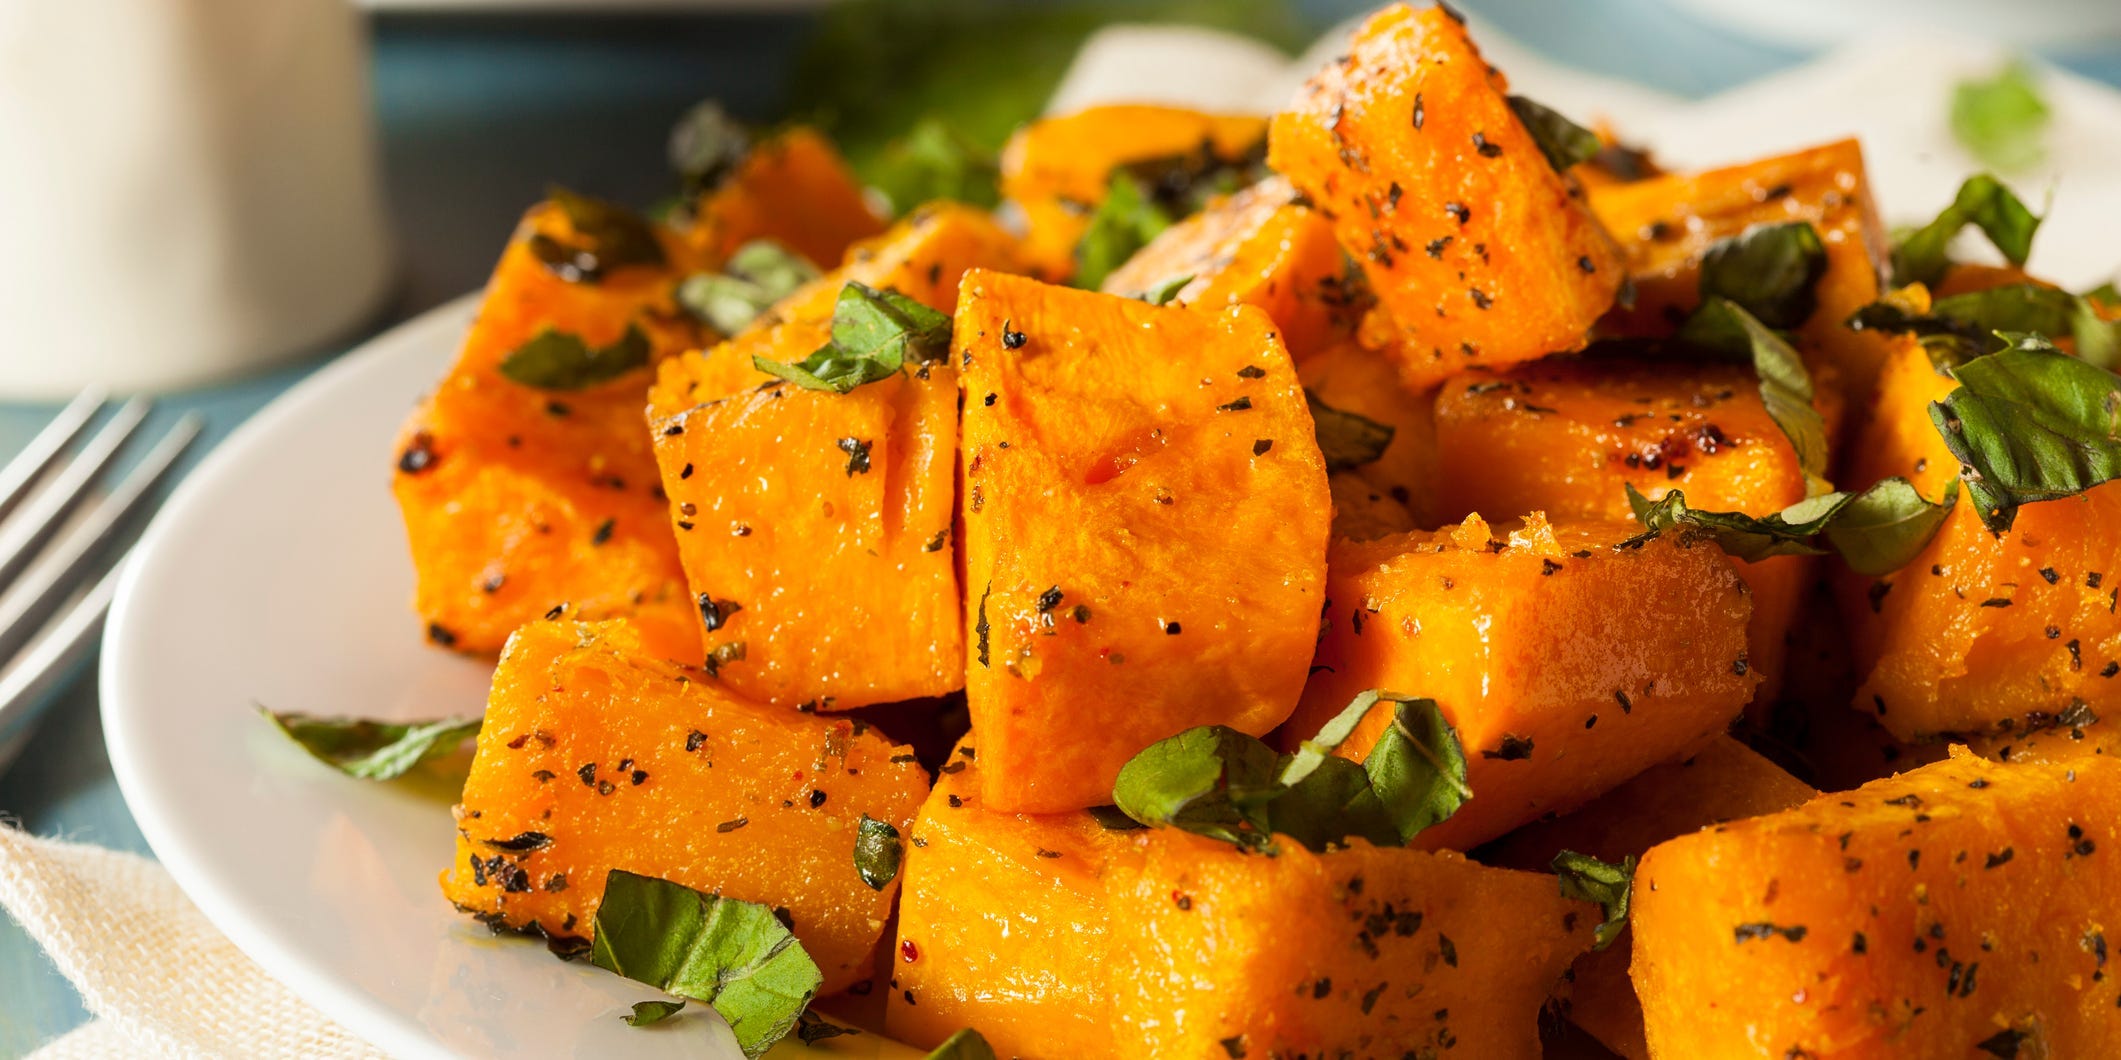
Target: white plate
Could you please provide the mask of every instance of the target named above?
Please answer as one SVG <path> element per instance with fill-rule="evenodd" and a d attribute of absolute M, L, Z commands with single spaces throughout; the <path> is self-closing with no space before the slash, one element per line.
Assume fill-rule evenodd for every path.
<path fill-rule="evenodd" d="M 231 940 L 304 999 L 384 1050 L 406 1057 L 623 1055 L 648 1058 L 740 1058 L 726 1031 L 706 1018 L 651 1031 L 629 1028 L 618 1017 L 655 992 L 584 964 L 559 962 L 533 941 L 492 935 L 444 901 L 436 877 L 454 853 L 449 793 L 356 781 L 324 768 L 262 722 L 255 707 L 400 719 L 474 713 L 483 707 L 491 667 L 424 647 L 409 607 L 413 586 L 402 527 L 388 488 L 388 447 L 401 419 L 452 359 L 476 303 L 466 297 L 389 332 L 294 388 L 232 436 L 185 482 L 143 539 L 109 620 L 101 673 L 104 723 L 116 778 L 144 834 L 180 886 Z M 835 1055 L 876 1056 L 884 1044 L 869 1035 L 834 1040 Z"/>

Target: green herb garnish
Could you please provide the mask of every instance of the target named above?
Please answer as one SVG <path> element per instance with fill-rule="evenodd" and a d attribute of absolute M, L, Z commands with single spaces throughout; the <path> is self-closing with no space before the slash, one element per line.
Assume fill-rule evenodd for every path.
<path fill-rule="evenodd" d="M 699 273 L 688 277 L 677 287 L 676 300 L 692 315 L 724 335 L 732 335 L 751 324 L 760 314 L 821 274 L 809 261 L 771 240 L 757 240 L 744 244 L 729 257 L 719 273 Z"/>
<path fill-rule="evenodd" d="M 1738 235 L 1713 243 L 1702 256 L 1699 287 L 1702 298 L 1720 297 L 1740 306 L 1766 327 L 1785 330 L 1799 327 L 1811 316 L 1817 304 L 1815 289 L 1828 264 L 1825 246 L 1811 223 L 1801 222 L 1755 225 Z"/>
<path fill-rule="evenodd" d="M 640 215 L 618 204 L 555 186 L 548 190 L 548 199 L 562 211 L 573 231 L 573 241 L 565 241 L 539 232 L 530 237 L 527 248 L 552 272 L 569 282 L 596 283 L 617 269 L 632 266 L 656 266 L 666 263 L 665 252 L 651 224 Z"/>
<path fill-rule="evenodd" d="M 1555 111 L 1526 97 L 1513 95 L 1508 98 L 1509 105 L 1548 161 L 1557 172 L 1565 172 L 1575 166 L 1596 157 L 1602 149 L 1602 143 L 1595 133 L 1577 124 Z"/>
<path fill-rule="evenodd" d="M 1734 302 L 1710 294 L 1680 328 L 1677 336 L 1682 343 L 1750 363 L 1759 379 L 1764 408 L 1791 443 L 1807 482 L 1808 491 L 1815 494 L 1826 491 L 1827 443 L 1824 419 L 1813 405 L 1813 386 L 1802 359 L 1786 341 Z"/>
<path fill-rule="evenodd" d="M 692 106 L 673 127 L 667 141 L 668 164 L 679 176 L 687 193 L 697 195 L 713 189 L 747 158 L 752 145 L 752 133 L 717 101 L 707 100 Z"/>
<path fill-rule="evenodd" d="M 895 375 L 907 362 L 930 363 L 948 356 L 951 333 L 950 318 L 905 295 L 851 281 L 842 289 L 835 305 L 830 341 L 799 363 L 784 363 L 754 354 L 753 365 L 759 370 L 809 389 L 845 394 L 862 385 Z"/>
<path fill-rule="evenodd" d="M 673 882 L 611 869 L 595 919 L 590 959 L 594 965 L 681 997 L 702 1001 L 713 1007 L 729 1025 L 745 1055 L 754 1060 L 791 1031 L 823 981 L 820 969 L 769 907 L 701 892 Z"/>
<path fill-rule="evenodd" d="M 975 1030 L 967 1028 L 954 1033 L 944 1043 L 927 1055 L 926 1060 L 998 1060 L 997 1055 L 987 1041 Z"/>
<path fill-rule="evenodd" d="M 1567 898 L 1597 903 L 1603 908 L 1605 918 L 1594 930 L 1594 949 L 1607 949 L 1627 926 L 1633 879 L 1637 861 L 1633 855 L 1626 856 L 1619 864 L 1608 863 L 1584 854 L 1563 850 L 1552 859 L 1551 867 L 1557 875 L 1561 894 Z"/>
<path fill-rule="evenodd" d="M 651 352 L 649 340 L 637 325 L 630 323 L 620 339 L 606 346 L 591 347 L 575 334 L 546 326 L 500 360 L 498 370 L 505 378 L 522 385 L 544 390 L 578 390 L 605 383 L 648 365 Z"/>
<path fill-rule="evenodd" d="M 1195 278 L 1191 273 L 1168 278 L 1151 287 L 1131 296 L 1152 305 L 1167 305 Z"/>
<path fill-rule="evenodd" d="M 2038 165 L 2045 157 L 2044 136 L 2052 116 L 2024 60 L 2013 60 L 1988 78 L 1962 80 L 1953 87 L 1949 122 L 1954 137 L 1985 165 L 2007 171 L 2022 170 Z"/>
<path fill-rule="evenodd" d="M 896 878 L 900 870 L 903 854 L 903 842 L 897 828 L 889 823 L 871 818 L 865 813 L 860 817 L 853 855 L 855 867 L 860 878 L 874 890 L 881 890 Z"/>
<path fill-rule="evenodd" d="M 1853 570 L 1876 577 L 1906 565 L 1925 548 L 1957 499 L 1957 488 L 1948 488 L 1941 502 L 1931 505 L 1903 478 L 1883 480 L 1859 494 L 1837 492 L 1810 497 L 1777 513 L 1758 517 L 1737 512 L 1714 512 L 1690 508 L 1682 490 L 1672 490 L 1653 503 L 1630 484 L 1624 486 L 1636 517 L 1651 534 L 1680 529 L 1707 535 L 1730 556 L 1749 562 L 1787 555 L 1820 555 L 1828 550 L 1818 542 L 1822 534 Z"/>
<path fill-rule="evenodd" d="M 1334 408 L 1326 404 L 1312 391 L 1305 389 L 1306 402 L 1313 419 L 1316 439 L 1329 471 L 1346 470 L 1376 461 L 1383 455 L 1396 433 L 1394 427 L 1355 413 Z"/>
<path fill-rule="evenodd" d="M 634 1003 L 631 1014 L 621 1017 L 624 1022 L 631 1026 L 642 1027 L 658 1024 L 683 1010 L 688 1002 L 682 1000 L 653 1000 Z"/>
<path fill-rule="evenodd" d="M 806 1009 L 799 1017 L 795 1032 L 799 1040 L 808 1045 L 821 1041 L 837 1037 L 858 1035 L 863 1032 L 853 1028 L 841 1026 L 830 1022 Z"/>
<path fill-rule="evenodd" d="M 904 136 L 885 145 L 872 169 L 871 184 L 887 198 L 893 215 L 901 215 L 922 204 L 937 200 L 953 201 L 988 209 L 999 203 L 999 161 L 995 152 L 962 134 L 945 121 L 931 116 L 920 121 Z"/>
<path fill-rule="evenodd" d="M 1260 739 L 1220 726 L 1200 726 L 1149 746 L 1124 766 L 1113 791 L 1118 809 L 1145 826 L 1176 828 L 1272 854 L 1278 833 L 1319 851 L 1357 836 L 1381 845 L 1403 845 L 1427 827 L 1448 817 L 1472 795 L 1466 785 L 1463 747 L 1433 701 L 1386 692 L 1363 692 L 1294 754 L 1278 755 Z M 1369 711 L 1383 701 L 1394 704 L 1394 720 L 1361 765 L 1333 753 Z"/>
<path fill-rule="evenodd" d="M 2022 266 L 2029 256 L 2031 242 L 2041 221 L 2011 190 L 1990 174 L 1979 174 L 1964 181 L 1952 202 L 1934 220 L 1906 236 L 1892 251 L 1893 281 L 1901 285 L 1918 282 L 1934 286 L 1950 267 L 1949 246 L 1954 237 L 1969 224 L 1978 227 L 2011 264 Z"/>
<path fill-rule="evenodd" d="M 2101 317 L 2089 296 L 2078 296 L 2057 288 L 2028 283 L 1999 286 L 1936 299 L 1925 313 L 1913 310 L 1908 299 L 1896 292 L 1858 310 L 1847 322 L 1850 328 L 1913 334 L 1940 369 L 1949 369 L 1992 351 L 1994 334 L 2004 332 L 2055 335 L 2068 333 L 2074 338 L 2079 357 L 2102 367 L 2114 367 L 2121 344 L 2121 329 Z"/>
<path fill-rule="evenodd" d="M 1172 224 L 1174 219 L 1150 197 L 1139 179 L 1123 171 L 1113 175 L 1105 198 L 1092 215 L 1088 226 L 1075 249 L 1076 273 L 1072 281 L 1078 287 L 1094 290 L 1100 288 L 1106 277 Z"/>
<path fill-rule="evenodd" d="M 393 722 L 270 711 L 262 707 L 258 708 L 274 726 L 317 759 L 352 777 L 383 782 L 400 777 L 422 762 L 448 754 L 479 733 L 482 719 L 475 717 L 409 722 Z"/>
<path fill-rule="evenodd" d="M 2121 376 L 2060 352 L 2038 336 L 2005 336 L 2011 347 L 1949 370 L 1960 386 L 1930 408 L 1931 417 L 1951 452 L 1963 463 L 1961 477 L 1987 528 L 2000 533 L 2011 528 L 2019 505 L 2070 497 L 2121 475 Z"/>

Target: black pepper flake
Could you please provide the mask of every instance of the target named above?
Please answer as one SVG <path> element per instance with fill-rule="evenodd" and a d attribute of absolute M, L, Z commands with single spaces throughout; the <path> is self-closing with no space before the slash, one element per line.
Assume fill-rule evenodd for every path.
<path fill-rule="evenodd" d="M 1440 260 L 1443 252 L 1454 239 L 1450 236 L 1444 236 L 1430 241 L 1423 247 L 1429 257 Z"/>
<path fill-rule="evenodd" d="M 1577 262 L 1578 267 L 1584 274 L 1591 274 L 1595 273 L 1595 264 L 1588 255 L 1578 257 Z"/>
<path fill-rule="evenodd" d="M 1217 412 L 1230 412 L 1250 410 L 1253 406 L 1249 396 L 1244 396 L 1216 407 Z"/>
<path fill-rule="evenodd" d="M 1550 558 L 1543 558 L 1541 562 L 1541 572 L 1542 576 L 1550 576 L 1558 571 L 1562 569 L 1562 564 Z"/>
<path fill-rule="evenodd" d="M 1482 132 L 1473 133 L 1472 141 L 1478 154 L 1486 158 L 1498 157 L 1502 152 L 1501 146 L 1488 140 Z"/>
<path fill-rule="evenodd" d="M 828 797 L 827 793 L 821 790 L 813 790 L 809 796 L 809 805 L 813 808 L 819 808 L 826 802 Z"/>
<path fill-rule="evenodd" d="M 630 782 L 635 786 L 641 785 L 648 779 L 649 775 L 645 770 L 635 769 L 629 775 Z"/>
<path fill-rule="evenodd" d="M 1253 443 L 1252 450 L 1253 455 L 1258 456 L 1264 455 L 1272 449 L 1274 442 L 1270 439 L 1258 439 Z"/>
<path fill-rule="evenodd" d="M 748 818 L 740 816 L 731 820 L 719 823 L 716 827 L 716 832 L 725 834 L 741 828 L 748 824 Z"/>
<path fill-rule="evenodd" d="M 847 455 L 846 473 L 849 478 L 858 473 L 867 473 L 871 470 L 870 453 L 872 442 L 851 437 L 837 439 L 836 446 Z"/>
<path fill-rule="evenodd" d="M 688 479 L 694 474 L 694 465 L 688 461 L 681 469 L 678 476 L 682 480 Z"/>
<path fill-rule="evenodd" d="M 1440 954 L 1445 963 L 1454 968 L 1458 966 L 1458 954 L 1454 942 L 1448 936 L 1438 933 Z"/>
<path fill-rule="evenodd" d="M 594 786 L 596 779 L 596 764 L 592 762 L 579 767 L 576 774 L 585 786 Z"/>
<path fill-rule="evenodd" d="M 1741 656 L 1733 661 L 1732 669 L 1734 674 L 1739 676 L 1743 676 L 1747 674 L 1749 670 L 1749 662 L 1745 656 Z"/>
<path fill-rule="evenodd" d="M 1632 703 L 1630 698 L 1624 690 L 1616 690 L 1614 696 L 1616 700 L 1622 708 L 1624 714 L 1631 714 L 1632 708 Z"/>
<path fill-rule="evenodd" d="M 1079 624 L 1086 624 L 1090 620 L 1091 614 L 1090 609 L 1085 605 L 1078 604 L 1071 610 L 1071 617 Z"/>
<path fill-rule="evenodd" d="M 1801 925 L 1781 927 L 1768 922 L 1750 922 L 1737 925 L 1734 929 L 1734 942 L 1739 943 L 1769 938 L 1779 934 L 1792 943 L 1801 942 L 1807 933 L 1807 928 Z"/>
<path fill-rule="evenodd" d="M 533 831 L 525 831 L 509 839 L 497 840 L 490 839 L 481 841 L 484 845 L 493 849 L 517 853 L 526 853 L 542 849 L 552 843 L 552 837 L 544 833 Z"/>
<path fill-rule="evenodd" d="M 1994 597 L 1983 601 L 1979 606 L 1985 608 L 2005 608 L 2011 606 L 2013 602 L 2010 598 Z"/>
<path fill-rule="evenodd" d="M 1976 1048 L 2002 1060 L 2014 1060 L 2019 1054 L 2021 1045 L 2030 1037 L 2029 1032 L 2013 1028 L 2006 1028 L 1975 1044 Z"/>
<path fill-rule="evenodd" d="M 2059 579 L 2059 574 L 2051 567 L 2043 567 L 2037 572 L 2048 584 L 2052 585 L 2057 583 Z"/>
<path fill-rule="evenodd" d="M 1246 1040 L 1243 1034 L 1223 1039 L 1218 1042 L 1231 1060 L 1242 1060 L 1246 1055 Z"/>
<path fill-rule="evenodd" d="M 1532 738 L 1509 733 L 1505 733 L 1498 748 L 1491 750 L 1484 749 L 1481 753 L 1483 758 L 1510 761 L 1527 759 L 1531 757 L 1534 745 Z"/>
<path fill-rule="evenodd" d="M 1039 613 L 1051 612 L 1062 601 L 1064 594 L 1056 584 L 1043 592 L 1036 599 L 1036 608 Z"/>
<path fill-rule="evenodd" d="M 1856 932 L 1853 936 L 1851 949 L 1853 953 L 1859 954 L 1863 954 L 1867 953 L 1867 937 L 1861 932 Z"/>
<path fill-rule="evenodd" d="M 568 887 L 568 880 L 565 873 L 555 873 L 547 879 L 542 888 L 548 893 L 560 893 L 566 891 Z"/>
<path fill-rule="evenodd" d="M 1182 627 L 1180 623 L 1176 621 L 1167 621 L 1164 626 L 1164 632 L 1168 635 L 1179 635 L 1182 631 Z"/>
<path fill-rule="evenodd" d="M 708 738 L 704 732 L 697 730 L 693 730 L 688 733 L 685 744 L 685 750 L 689 753 L 698 751 Z"/>
<path fill-rule="evenodd" d="M 1412 127 L 1417 130 L 1421 130 L 1425 122 L 1425 106 L 1422 93 L 1417 92 L 1413 104 L 1411 119 Z"/>
<path fill-rule="evenodd" d="M 1022 332 L 1011 329 L 1011 321 L 1005 319 L 1002 329 L 1002 342 L 1005 348 L 1013 350 L 1022 348 L 1027 342 L 1027 336 Z"/>
<path fill-rule="evenodd" d="M 728 600 L 716 601 L 707 592 L 698 595 L 698 606 L 707 632 L 719 631 L 728 621 L 730 617 L 742 610 L 741 604 Z"/>
<path fill-rule="evenodd" d="M 608 780 L 599 780 L 596 785 L 596 791 L 601 796 L 607 796 L 613 793 L 616 789 L 615 784 Z"/>
<path fill-rule="evenodd" d="M 555 417 L 565 417 L 571 414 L 571 407 L 562 402 L 554 400 L 546 402 L 546 412 Z"/>
<path fill-rule="evenodd" d="M 550 770 L 544 769 L 539 769 L 532 773 L 533 778 L 540 783 L 546 783 L 555 778 L 557 774 Z"/>
<path fill-rule="evenodd" d="M 608 542 L 612 535 L 615 527 L 615 519 L 607 518 L 601 522 L 593 533 L 590 542 L 593 546 L 600 546 Z"/>
<path fill-rule="evenodd" d="M 415 476 L 431 469 L 439 459 L 433 449 L 433 438 L 427 431 L 420 431 L 415 434 L 407 448 L 401 453 L 397 466 L 400 472 Z"/>
<path fill-rule="evenodd" d="M 455 646 L 458 638 L 454 632 L 437 623 L 430 623 L 427 628 L 427 636 L 430 641 L 444 648 Z"/>
<path fill-rule="evenodd" d="M 975 631 L 977 639 L 977 659 L 982 667 L 990 667 L 990 635 L 991 629 L 987 613 L 987 604 L 991 591 L 991 581 L 983 592 L 977 612 Z"/>
<path fill-rule="evenodd" d="M 962 797 L 952 794 L 947 796 L 948 805 L 952 808 L 961 808 L 963 805 Z"/>
<path fill-rule="evenodd" d="M 1470 209 L 1464 204 L 1457 202 L 1447 202 L 1444 206 L 1445 212 L 1454 218 L 1459 224 L 1464 225 L 1470 220 Z"/>

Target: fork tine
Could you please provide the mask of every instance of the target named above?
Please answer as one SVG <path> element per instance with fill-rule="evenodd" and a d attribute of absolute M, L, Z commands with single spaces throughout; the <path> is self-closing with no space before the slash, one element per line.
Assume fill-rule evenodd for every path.
<path fill-rule="evenodd" d="M 0 742 L 5 740 L 5 731 L 18 722 L 18 711 L 41 701 L 72 673 L 74 664 L 80 661 L 95 643 L 114 596 L 115 588 L 130 558 L 128 553 L 114 567 L 11 666 L 0 665 Z"/>
<path fill-rule="evenodd" d="M 46 543 L 68 515 L 87 497 L 90 489 L 143 420 L 151 403 L 141 397 L 126 402 L 41 493 L 21 511 L 18 520 L 0 532 L 0 587 L 10 583 Z"/>
<path fill-rule="evenodd" d="M 5 519 L 21 501 L 28 489 L 74 439 L 78 437 L 105 402 L 104 392 L 98 388 L 84 391 L 63 408 L 28 444 L 16 457 L 0 469 L 0 519 Z"/>
<path fill-rule="evenodd" d="M 128 516 L 151 494 L 198 435 L 201 424 L 197 415 L 187 415 L 165 434 L 113 490 L 97 504 L 88 517 L 45 555 L 23 580 L 0 594 L 0 660 L 8 659 L 28 641 L 65 599 L 68 592 L 88 576 L 103 547 L 122 529 Z"/>

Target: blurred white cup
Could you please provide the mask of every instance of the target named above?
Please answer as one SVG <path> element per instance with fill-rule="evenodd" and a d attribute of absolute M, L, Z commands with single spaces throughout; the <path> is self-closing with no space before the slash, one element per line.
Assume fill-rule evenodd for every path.
<path fill-rule="evenodd" d="M 365 22 L 346 0 L 0 0 L 0 398 L 57 399 L 93 382 L 121 390 L 161 390 L 212 381 L 313 349 L 371 315 L 388 291 L 392 261 L 370 113 Z"/>

